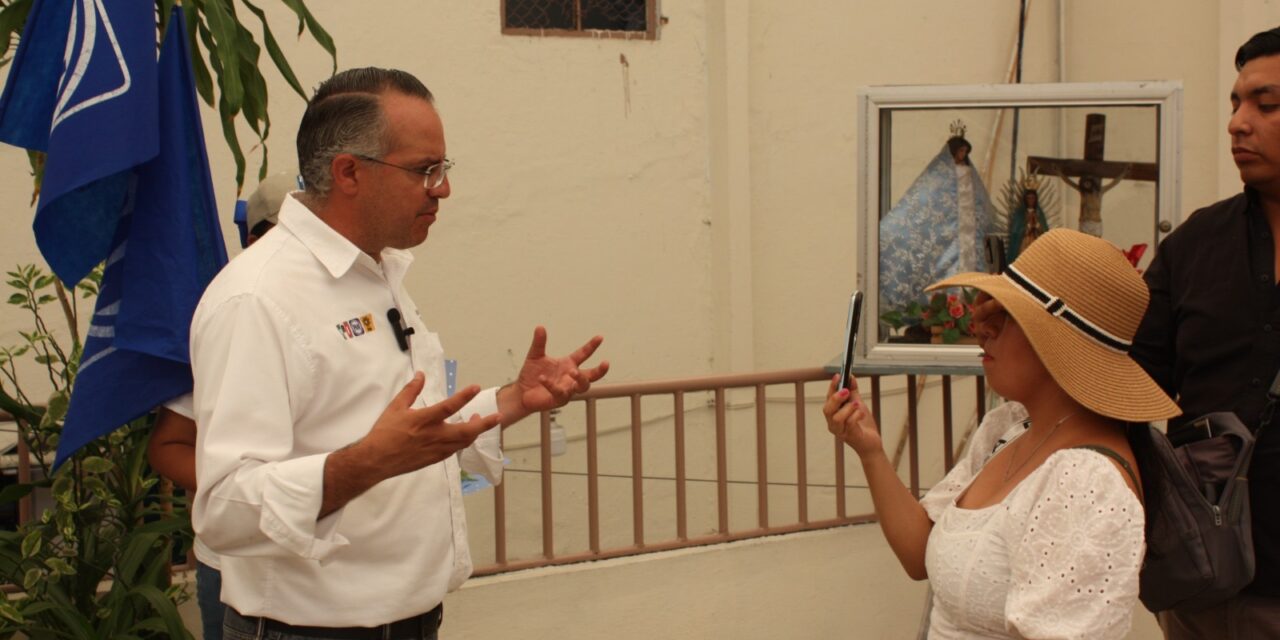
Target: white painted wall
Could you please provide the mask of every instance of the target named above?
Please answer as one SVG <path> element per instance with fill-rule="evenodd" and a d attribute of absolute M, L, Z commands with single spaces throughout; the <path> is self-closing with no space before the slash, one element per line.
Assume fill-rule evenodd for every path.
<path fill-rule="evenodd" d="M 667 0 L 661 7 L 667 22 L 656 42 L 502 36 L 497 1 L 389 0 L 356 3 L 313 0 L 312 9 L 338 42 L 340 67 L 392 65 L 418 74 L 436 93 L 456 167 L 452 192 L 408 282 L 421 308 L 461 366 L 461 382 L 505 382 L 520 361 L 535 322 L 550 326 L 552 349 L 564 352 L 596 332 L 607 336 L 603 353 L 615 364 L 609 379 L 620 381 L 820 365 L 838 351 L 845 298 L 855 275 L 856 89 L 866 85 L 1000 82 L 1006 77 L 1017 19 L 1014 3 L 1001 1 Z M 813 618 L 817 634 L 744 637 L 830 637 L 865 624 L 893 637 L 919 611 L 916 585 L 879 589 L 903 581 L 891 559 L 854 552 L 860 545 L 813 545 L 803 538 L 755 563 L 727 553 L 669 558 L 649 569 L 636 562 L 610 572 L 547 577 L 544 599 L 554 607 L 545 619 L 489 615 L 516 596 L 514 582 L 481 580 L 451 599 L 450 637 L 479 637 L 485 624 L 510 631 L 523 623 L 591 631 L 591 614 L 669 613 L 673 602 L 706 600 L 710 608 L 689 613 L 689 638 L 720 624 L 744 625 L 768 617 L 759 602 L 774 602 L 792 628 Z M 1229 58 L 1249 34 L 1280 23 L 1280 6 L 1274 0 L 1032 0 L 1027 30 L 1024 81 L 1182 80 L 1185 95 L 1182 201 L 1188 211 L 1239 189 L 1225 143 L 1226 93 L 1235 77 Z M 38 260 L 30 232 L 30 189 L 24 153 L 0 150 L 1 267 Z M 303 103 L 271 70 L 272 168 L 287 167 Z M 291 15 L 277 3 L 264 3 L 304 85 L 313 86 L 329 73 L 329 62 L 312 42 L 290 43 Z M 205 128 L 228 239 L 234 193 L 233 166 L 212 112 L 205 110 Z M 26 320 L 7 308 L 0 310 L 0 344 L 14 343 Z M 514 444 L 535 436 L 527 425 L 508 432 Z M 819 594 L 826 608 L 820 621 L 809 601 Z M 867 624 L 862 612 L 897 612 Z M 1060 14 L 1066 57 L 1058 65 Z"/>
<path fill-rule="evenodd" d="M 533 323 L 550 325 L 553 349 L 567 349 L 594 332 L 605 333 L 615 381 L 826 363 L 838 347 L 844 298 L 854 276 L 855 90 L 871 84 L 999 82 L 1007 73 L 1017 16 L 1010 3 L 993 0 L 898 2 L 667 1 L 661 8 L 668 21 L 657 42 L 502 36 L 497 3 L 386 0 L 374 3 L 315 3 L 313 9 L 338 42 L 340 66 L 400 66 L 421 76 L 438 96 L 452 156 L 458 159 L 453 192 L 409 282 L 429 321 L 462 363 L 462 381 L 501 382 L 521 359 Z M 1249 33 L 1280 21 L 1277 3 L 1260 1 L 1077 0 L 1065 5 L 1065 79 L 1071 81 L 1181 79 L 1185 90 L 1183 202 L 1188 210 L 1228 194 L 1238 186 L 1225 145 L 1226 91 L 1235 76 L 1228 57 Z M 0 265 L 35 261 L 25 155 L 10 148 L 0 153 L 0 201 L 9 220 L 0 243 Z M 1037 82 L 1058 80 L 1058 1 L 1033 0 L 1029 14 L 1023 80 Z M 272 168 L 291 165 L 292 142 L 303 104 L 272 71 Z M 292 15 L 280 5 L 265 3 L 305 86 L 315 86 L 328 71 L 328 61 L 311 41 L 291 42 Z M 206 129 L 221 209 L 230 212 L 234 197 L 232 165 L 211 112 L 206 111 Z M 0 312 L 0 343 L 12 342 L 25 321 L 7 308 Z"/>

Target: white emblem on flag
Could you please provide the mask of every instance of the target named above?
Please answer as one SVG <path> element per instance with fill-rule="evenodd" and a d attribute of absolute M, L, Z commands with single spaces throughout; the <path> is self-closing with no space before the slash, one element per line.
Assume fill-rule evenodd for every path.
<path fill-rule="evenodd" d="M 126 93 L 131 86 L 131 76 L 112 25 L 101 0 L 84 0 L 79 4 L 73 5 L 67 45 L 64 56 L 65 71 L 51 125 L 51 132 L 65 119 L 78 112 Z M 120 86 L 100 94 L 89 97 L 73 105 L 67 105 L 79 85 L 92 60 L 92 55 L 98 35 L 99 25 L 110 43 L 123 78 Z M 75 53 L 76 34 L 81 35 L 79 52 Z"/>

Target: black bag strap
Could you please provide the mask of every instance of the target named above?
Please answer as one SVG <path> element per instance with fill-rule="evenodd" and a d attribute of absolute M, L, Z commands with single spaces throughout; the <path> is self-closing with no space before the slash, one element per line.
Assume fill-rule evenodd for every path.
<path fill-rule="evenodd" d="M 1133 482 L 1137 490 L 1140 500 L 1143 500 L 1143 489 L 1142 485 L 1128 461 L 1121 455 L 1115 451 L 1105 446 L 1087 444 L 1089 445 L 1082 445 L 1072 448 L 1091 450 L 1102 454 L 1114 460 L 1123 468 Z"/>

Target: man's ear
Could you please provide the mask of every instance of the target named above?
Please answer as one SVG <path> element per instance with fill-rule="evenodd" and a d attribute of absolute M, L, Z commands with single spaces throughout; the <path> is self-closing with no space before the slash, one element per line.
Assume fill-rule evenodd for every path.
<path fill-rule="evenodd" d="M 332 158 L 330 169 L 333 182 L 333 189 L 349 196 L 353 196 L 358 192 L 360 161 L 356 156 L 348 153 L 339 153 Z"/>

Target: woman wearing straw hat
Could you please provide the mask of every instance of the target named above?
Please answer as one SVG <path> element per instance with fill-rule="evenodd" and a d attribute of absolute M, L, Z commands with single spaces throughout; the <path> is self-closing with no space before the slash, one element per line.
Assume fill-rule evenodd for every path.
<path fill-rule="evenodd" d="M 883 532 L 906 571 L 914 579 L 930 578 L 934 594 L 929 637 L 1122 638 L 1128 631 L 1138 592 L 1138 577 L 1144 551 L 1144 519 L 1134 459 L 1126 437 L 1127 424 L 1175 417 L 1180 410 L 1126 353 L 1149 300 L 1146 285 L 1120 251 L 1102 239 L 1062 228 L 1047 233 L 1025 250 L 1003 275 L 964 273 L 931 285 L 930 289 L 971 286 L 996 299 L 1005 309 L 977 326 L 987 384 L 1009 402 L 986 414 L 966 454 L 938 485 L 918 503 L 889 463 L 876 425 L 854 382 L 850 391 L 837 391 L 834 379 L 824 409 L 830 430 L 855 450 L 862 461 Z"/>

